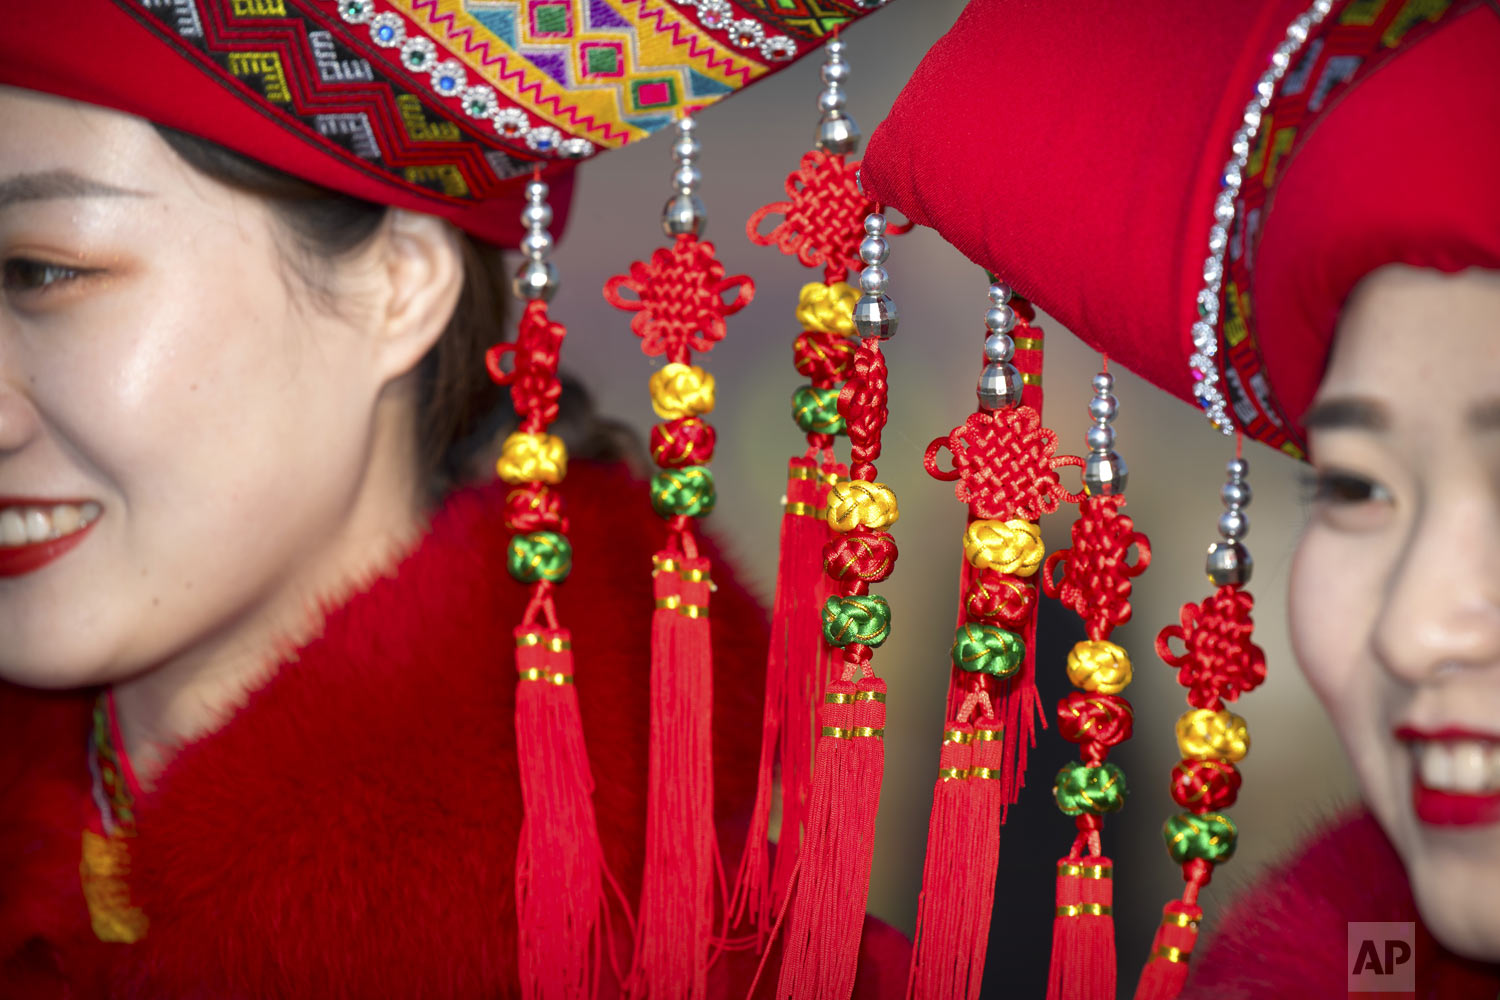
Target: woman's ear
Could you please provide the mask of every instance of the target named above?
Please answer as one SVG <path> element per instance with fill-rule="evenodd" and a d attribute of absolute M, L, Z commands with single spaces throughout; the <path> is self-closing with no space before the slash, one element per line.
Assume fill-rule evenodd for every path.
<path fill-rule="evenodd" d="M 380 376 L 392 381 L 415 368 L 445 330 L 457 306 L 465 278 L 460 232 L 448 222 L 433 216 L 394 208 L 388 216 L 382 242 L 382 266 L 388 289 L 382 314 L 375 318 L 380 341 Z"/>

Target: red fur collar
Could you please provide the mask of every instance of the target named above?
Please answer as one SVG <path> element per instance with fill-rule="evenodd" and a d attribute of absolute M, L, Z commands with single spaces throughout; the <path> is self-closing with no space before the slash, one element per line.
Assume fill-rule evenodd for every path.
<path fill-rule="evenodd" d="M 1363 810 L 1328 826 L 1305 843 L 1293 859 L 1269 872 L 1225 910 L 1216 933 L 1193 959 L 1193 972 L 1182 999 L 1225 1000 L 1272 997 L 1282 1000 L 1324 1000 L 1348 995 L 1348 923 L 1353 922 L 1417 922 L 1417 996 L 1426 1000 L 1493 1000 L 1500 991 L 1500 967 L 1464 960 L 1443 949 L 1422 927 L 1401 861 L 1373 817 Z"/>

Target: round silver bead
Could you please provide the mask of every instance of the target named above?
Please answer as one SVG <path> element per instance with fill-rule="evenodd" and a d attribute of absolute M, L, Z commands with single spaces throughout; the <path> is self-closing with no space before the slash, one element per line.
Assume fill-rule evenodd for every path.
<path fill-rule="evenodd" d="M 1014 365 L 1002 362 L 988 364 L 982 371 L 978 382 L 977 395 L 980 407 L 985 410 L 992 411 L 1015 407 L 1021 404 L 1024 385 L 1021 374 Z"/>
<path fill-rule="evenodd" d="M 690 116 L 686 116 L 678 120 L 676 127 L 679 134 L 685 134 L 693 132 L 697 127 L 696 120 Z"/>
<path fill-rule="evenodd" d="M 546 257 L 553 247 L 553 241 L 550 235 L 544 230 L 531 230 L 520 241 L 519 248 L 524 255 L 531 260 L 537 261 Z"/>
<path fill-rule="evenodd" d="M 831 60 L 824 63 L 820 71 L 822 81 L 826 84 L 841 84 L 847 82 L 851 75 L 851 68 L 849 64 L 841 60 Z"/>
<path fill-rule="evenodd" d="M 835 38 L 829 41 L 824 48 L 830 61 L 836 60 L 842 57 L 847 47 L 847 43 L 841 39 Z"/>
<path fill-rule="evenodd" d="M 1086 493 L 1091 496 L 1111 496 L 1124 494 L 1128 478 L 1128 469 L 1123 459 L 1114 451 L 1091 451 L 1084 459 L 1083 482 Z"/>
<path fill-rule="evenodd" d="M 1090 451 L 1107 451 L 1113 447 L 1116 437 L 1116 432 L 1112 427 L 1106 424 L 1097 424 L 1089 427 L 1085 433 L 1085 442 Z"/>
<path fill-rule="evenodd" d="M 1091 379 L 1091 386 L 1096 394 L 1106 394 L 1112 391 L 1114 384 L 1114 376 L 1107 372 L 1099 372 Z"/>
<path fill-rule="evenodd" d="M 706 227 L 706 209 L 701 199 L 690 193 L 679 193 L 669 199 L 663 209 L 662 224 L 665 235 L 673 238 L 684 235 L 701 235 Z"/>
<path fill-rule="evenodd" d="M 825 114 L 844 110 L 847 103 L 847 96 L 841 87 L 830 86 L 819 93 L 817 101 L 818 109 Z"/>
<path fill-rule="evenodd" d="M 859 287 L 863 293 L 871 295 L 882 295 L 887 290 L 889 278 L 888 272 L 881 266 L 873 264 L 862 270 L 859 277 Z"/>
<path fill-rule="evenodd" d="M 701 183 L 702 179 L 701 171 L 695 166 L 689 163 L 684 163 L 674 171 L 672 181 L 674 186 L 679 193 L 691 195 Z"/>
<path fill-rule="evenodd" d="M 1234 584 L 1244 585 L 1249 582 L 1253 568 L 1253 560 L 1247 548 L 1238 541 L 1225 541 L 1212 544 L 1207 553 L 1206 571 L 1209 579 L 1215 586 Z"/>
<path fill-rule="evenodd" d="M 1009 285 L 1003 282 L 997 282 L 990 285 L 987 291 L 989 300 L 993 305 L 1000 306 L 1007 305 L 1013 294 Z"/>
<path fill-rule="evenodd" d="M 559 284 L 557 269 L 551 261 L 539 260 L 528 260 L 518 270 L 512 282 L 513 290 L 517 298 L 528 301 L 550 301 L 556 293 Z"/>
<path fill-rule="evenodd" d="M 841 112 L 824 115 L 819 122 L 815 142 L 817 149 L 831 155 L 848 155 L 857 149 L 862 134 L 853 118 Z"/>
<path fill-rule="evenodd" d="M 986 311 L 985 324 L 988 330 L 995 333 L 1008 333 L 1016 327 L 1017 317 L 1014 311 L 1007 304 L 994 305 Z"/>
<path fill-rule="evenodd" d="M 1230 461 L 1227 466 L 1227 471 L 1231 480 L 1243 480 L 1248 476 L 1249 470 L 1249 465 L 1248 461 L 1242 458 L 1237 458 Z"/>
<path fill-rule="evenodd" d="M 853 323 L 862 338 L 876 337 L 882 340 L 889 339 L 895 335 L 899 318 L 895 303 L 886 295 L 875 296 L 866 294 L 857 301 L 853 310 Z"/>
<path fill-rule="evenodd" d="M 1010 361 L 1014 355 L 1014 342 L 1011 337 L 1003 333 L 991 333 L 984 341 L 984 355 L 987 362 L 996 363 Z"/>
<path fill-rule="evenodd" d="M 1225 512 L 1219 517 L 1218 528 L 1220 535 L 1227 540 L 1239 541 L 1246 537 L 1249 531 L 1249 521 L 1248 516 L 1243 510 L 1236 508 Z"/>
<path fill-rule="evenodd" d="M 701 154 L 701 143 L 694 137 L 690 135 L 684 135 L 677 138 L 674 143 L 672 153 L 675 160 L 682 161 L 691 161 Z"/>
<path fill-rule="evenodd" d="M 522 224 L 529 229 L 545 229 L 550 225 L 553 215 L 550 206 L 543 202 L 528 205 L 522 210 L 521 217 Z"/>
<path fill-rule="evenodd" d="M 882 214 L 876 213 L 871 213 L 865 217 L 863 223 L 866 234 L 872 236 L 883 236 L 887 226 L 885 218 Z"/>
<path fill-rule="evenodd" d="M 1115 419 L 1117 412 L 1117 401 L 1113 395 L 1097 395 L 1089 400 L 1088 411 L 1091 418 L 1096 422 L 1107 423 Z"/>
<path fill-rule="evenodd" d="M 1232 508 L 1237 508 L 1248 506 L 1251 502 L 1253 493 L 1248 482 L 1238 481 L 1232 481 L 1221 487 L 1221 499 L 1226 506 Z"/>
<path fill-rule="evenodd" d="M 549 193 L 549 188 L 547 184 L 540 180 L 533 180 L 528 182 L 525 187 L 525 195 L 527 200 L 534 203 L 544 201 L 547 197 Z"/>
<path fill-rule="evenodd" d="M 886 240 L 877 235 L 871 235 L 863 239 L 859 246 L 859 256 L 866 265 L 877 266 L 884 263 L 889 255 L 889 246 Z"/>

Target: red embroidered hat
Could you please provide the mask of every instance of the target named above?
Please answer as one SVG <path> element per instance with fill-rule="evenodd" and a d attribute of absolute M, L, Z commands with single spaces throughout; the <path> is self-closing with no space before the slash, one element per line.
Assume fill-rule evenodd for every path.
<path fill-rule="evenodd" d="M 559 230 L 571 183 L 567 164 L 648 136 L 690 110 L 708 105 L 812 52 L 840 26 L 883 4 L 885 0 L 780 0 L 775 4 L 736 4 L 723 0 L 51 0 L 13 5 L 0 38 L 0 82 L 122 110 L 215 141 L 294 175 L 365 199 L 443 216 L 477 237 L 506 246 L 520 239 L 521 179 L 540 164 L 550 176 Z"/>
<path fill-rule="evenodd" d="M 1235 428 L 1299 457 L 1305 448 L 1299 421 L 1317 387 L 1344 299 L 1364 275 L 1390 262 L 1451 271 L 1500 263 L 1500 10 L 1480 0 L 1271 0 L 1194 5 L 1155 0 L 1123 5 L 975 0 L 925 59 L 869 145 L 862 169 L 866 192 L 938 232 L 1099 349 L 1164 389 L 1199 405 L 1225 431 Z"/>

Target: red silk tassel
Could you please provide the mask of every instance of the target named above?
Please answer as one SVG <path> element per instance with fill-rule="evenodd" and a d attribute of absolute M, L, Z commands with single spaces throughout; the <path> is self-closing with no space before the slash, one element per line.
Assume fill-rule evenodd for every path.
<path fill-rule="evenodd" d="M 1173 1000 L 1179 995 L 1187 977 L 1190 957 L 1196 942 L 1202 911 L 1197 905 L 1175 900 L 1164 906 L 1162 921 L 1153 939 L 1150 957 L 1144 968 L 1134 996 L 1136 1000 Z"/>
<path fill-rule="evenodd" d="M 1058 864 L 1054 933 L 1047 999 L 1052 1000 L 1114 1000 L 1116 985 L 1115 953 L 1112 914 L 1112 862 L 1101 856 L 1063 858 Z"/>
<path fill-rule="evenodd" d="M 520 626 L 515 631 L 519 680 L 515 715 L 518 762 L 525 818 L 519 842 L 516 883 L 521 993 L 528 1000 L 580 1000 L 597 994 L 601 947 L 600 920 L 606 902 L 602 877 L 602 857 L 592 800 L 593 785 L 574 685 L 568 630 Z"/>
<path fill-rule="evenodd" d="M 748 916 L 755 926 L 758 944 L 763 945 L 795 869 L 810 794 L 813 745 L 813 708 L 818 693 L 824 687 L 832 650 L 821 638 L 820 614 L 832 586 L 823 569 L 822 549 L 831 534 L 821 515 L 828 492 L 826 477 L 811 457 L 790 459 L 786 504 L 782 520 L 777 578 L 774 601 L 757 792 L 744 854 L 736 877 L 731 914 L 736 923 Z M 780 777 L 781 824 L 774 865 L 770 861 L 770 821 L 778 766 Z"/>
<path fill-rule="evenodd" d="M 831 684 L 819 712 L 821 734 L 818 740 L 807 829 L 791 911 L 777 995 L 782 1000 L 847 1000 L 852 993 L 870 878 L 876 818 L 884 760 L 885 682 L 870 676 L 853 685 L 844 680 Z"/>
<path fill-rule="evenodd" d="M 704 997 L 719 859 L 712 814 L 713 782 L 709 709 L 713 702 L 708 606 L 710 585 L 707 560 L 663 550 L 654 557 L 655 610 L 652 623 L 651 706 L 646 852 L 635 958 L 629 995 L 661 1000 Z"/>

